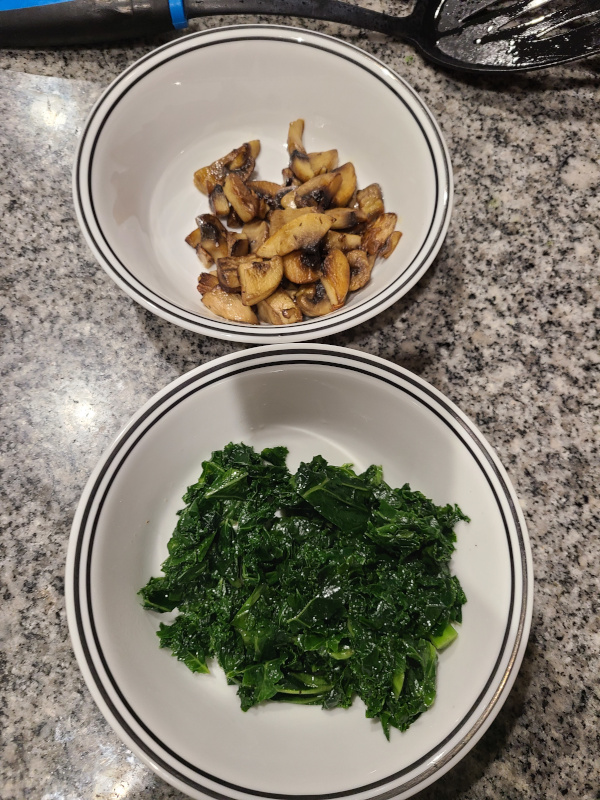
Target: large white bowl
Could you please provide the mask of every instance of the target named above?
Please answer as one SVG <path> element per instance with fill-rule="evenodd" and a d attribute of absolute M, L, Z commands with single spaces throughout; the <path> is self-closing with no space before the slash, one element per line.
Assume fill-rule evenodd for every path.
<path fill-rule="evenodd" d="M 473 747 L 498 713 L 514 681 L 525 650 L 532 612 L 532 566 L 525 523 L 504 468 L 476 428 L 457 408 L 423 380 L 383 360 L 351 350 L 317 345 L 264 346 L 221 358 L 192 371 L 163 389 L 136 414 L 101 460 L 87 484 L 75 517 L 69 546 L 66 585 L 68 621 L 77 658 L 91 693 L 122 741 L 163 778 L 193 798 L 290 798 L 407 798 L 443 775 Z M 258 447 L 288 445 L 291 468 L 319 453 L 335 464 L 353 462 L 359 471 L 374 463 L 382 464 L 386 480 L 397 487 L 407 482 L 440 504 L 457 503 L 472 521 L 457 525 L 458 543 L 451 565 L 468 596 L 457 641 L 441 654 L 435 704 L 404 733 L 393 730 L 389 743 L 358 701 L 349 710 L 324 711 L 317 707 L 266 703 L 243 714 L 234 687 L 228 686 L 222 673 L 195 675 L 158 645 L 156 634 L 160 615 L 143 610 L 135 592 L 160 570 L 186 487 L 197 480 L 203 459 L 232 440 Z"/>
<path fill-rule="evenodd" d="M 437 124 L 415 90 L 381 62 L 357 48 L 327 36 L 295 28 L 260 25 L 230 27 L 194 34 L 171 42 L 138 61 L 113 82 L 93 108 L 81 137 L 74 169 L 74 200 L 80 226 L 96 258 L 118 285 L 145 308 L 182 327 L 214 337 L 254 343 L 309 340 L 333 334 L 371 318 L 404 295 L 425 273 L 441 246 L 449 223 L 452 200 L 452 180 L 449 156 Z M 281 169 L 289 163 L 286 147 L 288 123 L 300 117 L 306 119 L 305 143 L 309 151 L 338 148 L 340 162 L 353 161 L 361 188 L 373 182 L 381 183 L 387 210 L 397 212 L 403 236 L 392 257 L 377 264 L 369 284 L 351 297 L 346 306 L 330 315 L 287 326 L 238 324 L 219 318 L 203 306 L 195 286 L 201 266 L 193 250 L 183 240 L 195 226 L 195 216 L 209 211 L 207 200 L 192 184 L 193 172 L 248 140 L 259 138 L 263 147 L 258 159 L 258 178 L 281 182 Z"/>

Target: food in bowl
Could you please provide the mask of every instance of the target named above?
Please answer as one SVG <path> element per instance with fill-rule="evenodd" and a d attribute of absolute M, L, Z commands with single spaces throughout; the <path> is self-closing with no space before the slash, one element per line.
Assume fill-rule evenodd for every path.
<path fill-rule="evenodd" d="M 350 465 L 330 466 L 321 455 L 301 464 L 294 475 L 286 468 L 287 448 L 270 447 L 258 452 L 248 445 L 231 443 L 205 461 L 199 481 L 188 488 L 160 577 L 152 577 L 139 593 L 147 610 L 179 613 L 171 624 L 159 624 L 160 647 L 166 647 L 193 672 L 208 673 L 207 659 L 216 658 L 231 685 L 236 685 L 243 711 L 266 700 L 348 708 L 357 694 L 366 705 L 366 717 L 378 719 L 388 739 L 391 727 L 405 730 L 435 702 L 437 653 L 453 642 L 466 598 L 457 577 L 450 574 L 449 563 L 456 539 L 455 524 L 468 519 L 456 505 L 438 506 L 407 484 L 395 490 L 384 481 L 381 467 L 373 466 L 357 475 Z"/>
<path fill-rule="evenodd" d="M 300 322 L 305 318 L 324 316 L 342 307 L 350 294 L 367 285 L 377 257 L 389 258 L 403 235 L 396 229 L 397 215 L 386 211 L 380 185 L 375 183 L 358 190 L 355 167 L 350 161 L 338 166 L 338 150 L 308 153 L 303 145 L 304 120 L 298 118 L 289 125 L 287 144 L 290 164 L 282 170 L 283 184 L 252 179 L 260 147 L 258 139 L 247 142 L 194 173 L 194 184 L 208 198 L 211 212 L 196 217 L 197 226 L 186 238 L 206 269 L 198 278 L 198 288 L 204 305 L 218 316 L 241 323 L 284 325 Z"/>

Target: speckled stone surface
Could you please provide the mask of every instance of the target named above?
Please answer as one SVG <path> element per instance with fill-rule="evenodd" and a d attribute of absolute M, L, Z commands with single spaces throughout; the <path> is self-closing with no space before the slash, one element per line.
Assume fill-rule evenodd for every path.
<path fill-rule="evenodd" d="M 302 20 L 304 26 L 339 35 L 381 58 L 420 92 L 443 128 L 454 164 L 456 205 L 448 237 L 434 265 L 410 294 L 372 321 L 327 341 L 382 356 L 419 374 L 452 399 L 475 421 L 508 469 L 529 526 L 536 574 L 535 604 L 530 642 L 512 694 L 484 738 L 443 780 L 418 796 L 424 800 L 527 800 L 600 797 L 600 617 L 598 328 L 600 315 L 600 59 L 530 74 L 492 79 L 455 77 L 436 70 L 403 44 L 348 29 Z M 169 325 L 135 304 L 115 286 L 89 253 L 76 223 L 71 196 L 71 166 L 77 138 L 93 101 L 122 69 L 168 37 L 131 45 L 59 51 L 0 51 L 1 414 L 0 647 L 1 716 L 0 797 L 4 800 L 164 800 L 184 797 L 155 776 L 122 745 L 95 706 L 73 656 L 64 615 L 64 563 L 71 521 L 85 481 L 102 452 L 137 408 L 157 390 L 196 365 L 244 346 L 206 339 Z M 213 27 L 222 20 L 208 19 L 202 26 Z"/>

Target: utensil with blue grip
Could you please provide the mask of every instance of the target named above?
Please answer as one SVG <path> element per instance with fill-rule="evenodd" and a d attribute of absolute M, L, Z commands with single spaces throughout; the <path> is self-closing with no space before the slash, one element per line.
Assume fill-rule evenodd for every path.
<path fill-rule="evenodd" d="M 586 57 L 600 52 L 600 0 L 418 0 L 409 16 L 398 17 L 338 0 L 0 0 L 0 47 L 39 47 L 88 44 L 156 34 L 187 27 L 189 19 L 208 16 L 242 15 L 280 15 L 325 20 L 379 32 L 411 43 L 427 58 L 441 66 L 471 72 L 498 72 L 531 70 Z"/>

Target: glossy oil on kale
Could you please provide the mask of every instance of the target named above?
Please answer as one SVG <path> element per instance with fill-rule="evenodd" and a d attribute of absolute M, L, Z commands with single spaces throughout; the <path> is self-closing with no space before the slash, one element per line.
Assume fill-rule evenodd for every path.
<path fill-rule="evenodd" d="M 327 708 L 349 707 L 356 695 L 366 704 L 367 716 L 379 719 L 387 736 L 391 726 L 404 730 L 435 701 L 437 652 L 454 640 L 465 597 L 457 578 L 450 573 L 449 562 L 455 545 L 455 523 L 468 519 L 457 506 L 439 506 L 407 485 L 395 490 L 386 484 L 379 466 L 357 475 L 350 466 L 333 467 L 318 455 L 292 475 L 286 467 L 286 447 L 267 448 L 260 453 L 243 444 L 230 444 L 202 464 L 201 479 L 187 490 L 161 577 L 153 577 L 140 592 L 145 608 L 160 612 L 178 611 L 172 624 L 160 624 L 159 641 L 194 672 L 208 672 L 207 659 L 216 658 L 231 684 L 237 684 L 242 710 L 266 700 L 314 704 Z"/>

